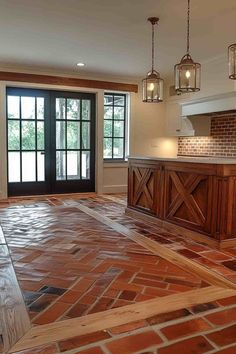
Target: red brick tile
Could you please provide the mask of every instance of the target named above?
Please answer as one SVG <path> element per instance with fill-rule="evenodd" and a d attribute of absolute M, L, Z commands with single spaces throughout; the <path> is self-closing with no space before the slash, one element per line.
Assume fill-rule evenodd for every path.
<path fill-rule="evenodd" d="M 77 353 L 82 354 L 104 354 L 104 351 L 99 347 L 94 347 L 92 348 L 83 350 L 73 353 L 75 354 L 79 354 Z"/>
<path fill-rule="evenodd" d="M 159 281 L 153 281 L 148 279 L 136 278 L 135 278 L 132 283 L 142 285 L 151 287 L 158 288 L 166 289 L 167 287 L 167 283 Z"/>
<path fill-rule="evenodd" d="M 130 332 L 137 329 L 145 327 L 148 325 L 147 322 L 143 321 L 137 321 L 139 322 L 134 322 L 126 324 L 109 329 L 109 331 L 112 335 L 116 335 L 128 332 Z"/>
<path fill-rule="evenodd" d="M 177 339 L 177 338 L 204 331 L 208 330 L 212 328 L 206 321 L 200 318 L 196 318 L 198 319 L 193 319 L 188 321 L 169 326 L 161 329 L 161 331 L 167 338 L 169 340 Z"/>
<path fill-rule="evenodd" d="M 189 310 L 185 309 L 180 309 L 182 310 L 178 310 L 167 313 L 160 314 L 149 318 L 146 320 L 150 325 L 154 325 L 167 322 L 172 320 L 177 319 L 184 317 L 185 317 L 191 314 Z"/>
<path fill-rule="evenodd" d="M 37 318 L 33 320 L 33 323 L 42 325 L 43 324 L 47 324 L 53 322 L 59 318 L 61 316 L 69 309 L 71 305 L 63 303 L 57 302 L 54 304 L 44 312 L 37 317 Z"/>
<path fill-rule="evenodd" d="M 94 282 L 94 280 L 83 278 L 85 279 L 82 279 L 78 282 L 72 287 L 72 290 L 81 292 L 82 293 L 88 290 L 90 287 Z"/>
<path fill-rule="evenodd" d="M 197 337 L 192 338 L 181 341 L 168 346 L 160 349 L 158 350 L 158 354 L 202 354 L 207 352 L 213 349 L 213 347 L 205 338 L 201 336 L 197 336 Z"/>
<path fill-rule="evenodd" d="M 98 332 L 97 332 L 90 334 L 79 336 L 67 340 L 61 341 L 59 343 L 59 347 L 62 352 L 70 350 L 87 345 L 93 343 L 98 342 L 103 340 L 108 339 L 111 337 L 107 331 L 100 331 Z"/>
<path fill-rule="evenodd" d="M 134 300 L 137 294 L 136 292 L 126 290 L 124 291 L 123 291 L 119 297 L 119 298 L 130 301 Z"/>
<path fill-rule="evenodd" d="M 207 336 L 212 342 L 216 343 L 220 347 L 232 344 L 236 342 L 236 324 L 231 326 L 214 332 L 207 335 Z"/>
<path fill-rule="evenodd" d="M 134 335 L 129 336 L 118 339 L 113 340 L 112 342 L 106 343 L 105 347 L 107 347 L 111 354 L 130 354 L 139 351 L 144 350 L 152 346 L 160 344 L 162 341 L 158 334 L 153 331 L 149 331 L 147 332 L 141 333 Z"/>
<path fill-rule="evenodd" d="M 233 305 L 235 304 L 236 306 L 236 296 L 231 296 L 233 297 L 230 297 L 222 299 L 217 300 L 217 302 L 221 305 L 225 306 L 229 305 Z"/>
<path fill-rule="evenodd" d="M 204 317 L 215 325 L 226 325 L 236 321 L 236 306 L 235 308 L 229 309 L 211 314 L 210 314 Z"/>
<path fill-rule="evenodd" d="M 63 294 L 60 298 L 60 302 L 68 303 L 70 304 L 74 304 L 82 295 L 82 293 L 76 291 L 68 290 L 67 292 Z"/>

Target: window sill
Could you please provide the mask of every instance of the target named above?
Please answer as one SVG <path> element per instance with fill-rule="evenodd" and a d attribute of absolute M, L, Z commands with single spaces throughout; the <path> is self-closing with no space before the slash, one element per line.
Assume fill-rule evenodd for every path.
<path fill-rule="evenodd" d="M 113 160 L 103 160 L 103 164 L 104 168 L 123 168 L 128 167 L 128 161 L 126 160 L 119 160 L 115 161 Z"/>

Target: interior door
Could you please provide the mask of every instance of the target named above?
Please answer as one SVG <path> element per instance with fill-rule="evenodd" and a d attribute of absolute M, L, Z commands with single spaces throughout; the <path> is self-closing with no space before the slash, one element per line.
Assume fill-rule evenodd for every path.
<path fill-rule="evenodd" d="M 7 134 L 8 156 L 8 196 L 77 192 L 91 192 L 95 190 L 95 94 L 60 92 L 30 89 L 7 88 Z"/>

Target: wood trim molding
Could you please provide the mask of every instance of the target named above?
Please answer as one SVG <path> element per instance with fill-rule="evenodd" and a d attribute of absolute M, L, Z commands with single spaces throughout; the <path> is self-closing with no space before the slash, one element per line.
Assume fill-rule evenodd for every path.
<path fill-rule="evenodd" d="M 89 334 L 115 327 L 121 325 L 137 321 L 146 319 L 159 314 L 173 311 L 199 304 L 213 301 L 226 297 L 235 296 L 236 292 L 235 290 L 211 286 L 209 287 L 190 291 L 167 296 L 162 298 L 157 298 L 137 303 L 92 314 L 72 319 L 56 322 L 50 324 L 33 327 L 28 331 L 22 339 L 18 341 L 16 345 L 11 348 L 10 353 L 12 353 L 53 342 L 75 337 L 81 335 Z"/>
<path fill-rule="evenodd" d="M 86 88 L 103 89 L 109 90 L 120 91 L 132 92 L 137 93 L 138 91 L 138 85 L 136 84 L 121 83 L 115 82 L 104 81 L 96 80 L 92 80 L 76 78 L 57 76 L 48 75 L 34 74 L 14 72 L 8 72 L 0 71 L 0 81 L 4 81 L 25 82 L 30 83 L 45 84 L 65 86 L 82 87 Z"/>
<path fill-rule="evenodd" d="M 29 317 L 15 273 L 8 250 L 7 245 L 0 245 L 0 334 L 3 340 L 4 352 L 7 352 L 24 334 L 28 332 L 31 326 Z"/>

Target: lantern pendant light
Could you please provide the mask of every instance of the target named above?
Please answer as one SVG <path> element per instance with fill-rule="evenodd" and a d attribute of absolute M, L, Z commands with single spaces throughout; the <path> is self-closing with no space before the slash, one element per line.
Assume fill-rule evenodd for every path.
<path fill-rule="evenodd" d="M 163 101 L 163 83 L 164 83 L 163 79 L 161 79 L 159 72 L 157 72 L 154 68 L 154 26 L 158 23 L 159 19 L 155 17 L 148 18 L 148 20 L 151 23 L 152 27 L 152 66 L 151 71 L 148 72 L 146 78 L 142 80 L 143 92 L 143 102 L 152 103 L 158 103 Z"/>
<path fill-rule="evenodd" d="M 228 53 L 229 71 L 229 78 L 233 80 L 236 80 L 236 43 L 231 45 L 228 48 Z"/>
<path fill-rule="evenodd" d="M 201 64 L 195 63 L 192 58 L 190 54 L 190 0 L 188 0 L 187 26 L 187 52 L 182 58 L 179 64 L 175 64 L 175 90 L 180 93 L 196 92 L 201 90 L 200 89 Z"/>

